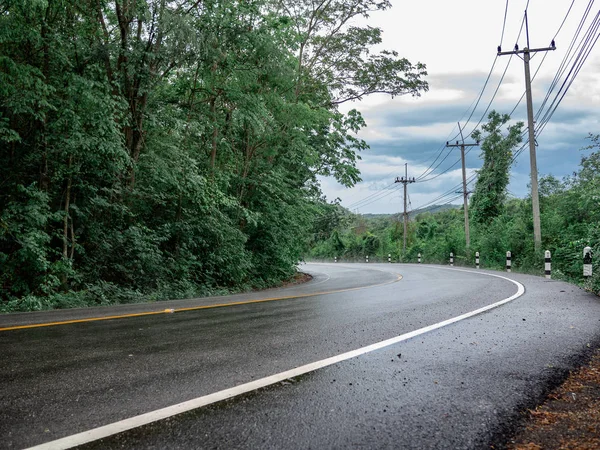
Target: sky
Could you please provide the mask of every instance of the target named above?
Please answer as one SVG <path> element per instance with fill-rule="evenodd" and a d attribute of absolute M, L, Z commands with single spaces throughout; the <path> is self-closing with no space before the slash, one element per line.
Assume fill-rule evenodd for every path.
<path fill-rule="evenodd" d="M 404 174 L 404 164 L 408 163 L 408 175 L 423 181 L 408 185 L 411 211 L 426 205 L 447 192 L 461 191 L 462 179 L 459 148 L 445 148 L 445 143 L 459 134 L 458 121 L 463 129 L 466 144 L 473 141 L 467 137 L 481 119 L 486 123 L 486 108 L 509 114 L 516 106 L 511 123 L 522 121 L 527 125 L 526 99 L 517 104 L 525 91 L 524 62 L 517 56 L 497 56 L 497 47 L 502 42 L 502 51 L 511 51 L 517 43 L 521 49 L 527 46 L 525 26 L 517 40 L 527 5 L 530 48 L 546 48 L 554 37 L 557 50 L 532 54 L 531 67 L 534 114 L 541 110 L 543 116 L 576 60 L 571 58 L 600 8 L 588 0 L 508 0 L 491 0 L 444 0 L 408 1 L 392 0 L 393 7 L 388 11 L 374 13 L 361 24 L 383 29 L 382 49 L 394 50 L 414 63 L 421 62 L 427 65 L 429 90 L 419 97 L 403 96 L 392 99 L 383 95 L 369 96 L 361 101 L 342 105 L 345 112 L 356 107 L 362 114 L 368 125 L 358 134 L 371 148 L 361 153 L 362 160 L 358 164 L 363 181 L 349 189 L 340 185 L 332 178 L 320 178 L 323 191 L 329 201 L 339 198 L 344 207 L 360 213 L 397 213 L 403 209 L 402 185 L 393 181 Z M 590 143 L 586 136 L 600 132 L 600 44 L 592 49 L 550 120 L 536 136 L 538 177 L 550 174 L 560 178 L 570 175 L 577 170 L 582 156 L 589 152 L 581 149 Z M 530 176 L 529 149 L 526 145 L 511 169 L 509 195 L 521 198 L 528 196 Z M 481 167 L 480 148 L 471 147 L 466 157 L 467 178 Z M 555 77 L 562 67 L 564 72 L 544 108 L 540 109 Z M 433 202 L 462 204 L 461 192 Z M 587 8 L 588 16 L 573 47 L 571 45 Z M 441 151 L 432 171 L 429 167 Z M 596 28 L 592 35 L 597 38 L 599 32 Z M 502 37 L 505 10 L 506 23 Z M 483 90 L 489 72 L 490 80 Z"/>

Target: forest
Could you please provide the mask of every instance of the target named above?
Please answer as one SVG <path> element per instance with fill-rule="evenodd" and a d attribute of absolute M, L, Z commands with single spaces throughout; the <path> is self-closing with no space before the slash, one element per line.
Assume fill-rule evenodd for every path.
<path fill-rule="evenodd" d="M 361 179 L 355 163 L 368 145 L 355 134 L 366 125 L 358 110 L 342 113 L 339 106 L 375 93 L 418 96 L 427 89 L 426 66 L 406 60 L 393 51 L 371 51 L 381 41 L 381 29 L 355 24 L 373 11 L 390 8 L 388 0 L 332 0 L 324 2 L 298 2 L 290 0 L 2 0 L 0 8 L 0 311 L 22 311 L 186 297 L 272 286 L 295 275 L 297 263 L 308 250 L 313 223 L 324 203 L 317 176 L 334 176 L 342 185 L 351 186 Z"/>

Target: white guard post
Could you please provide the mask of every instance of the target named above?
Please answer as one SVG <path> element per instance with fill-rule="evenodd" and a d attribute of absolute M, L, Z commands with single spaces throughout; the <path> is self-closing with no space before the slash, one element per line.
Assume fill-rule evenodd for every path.
<path fill-rule="evenodd" d="M 475 260 L 476 268 L 479 269 L 480 267 L 480 254 L 481 253 L 477 252 L 475 254 Z"/>
<path fill-rule="evenodd" d="M 420 265 L 421 261 L 421 255 L 422 254 L 418 253 L 418 262 Z"/>
<path fill-rule="evenodd" d="M 506 253 L 506 270 L 507 272 L 511 272 L 512 261 L 511 260 L 511 253 L 512 252 L 508 251 Z"/>
<path fill-rule="evenodd" d="M 586 246 L 583 251 L 583 276 L 586 277 L 591 277 L 592 275 L 592 251 L 591 247 L 587 246 Z"/>
<path fill-rule="evenodd" d="M 450 254 L 450 266 L 453 266 L 454 264 L 454 255 L 452 251 Z"/>
<path fill-rule="evenodd" d="M 551 252 L 547 250 L 546 252 L 545 250 L 545 278 L 550 279 L 551 279 Z"/>
<path fill-rule="evenodd" d="M 388 254 L 388 262 L 391 263 L 391 254 Z"/>

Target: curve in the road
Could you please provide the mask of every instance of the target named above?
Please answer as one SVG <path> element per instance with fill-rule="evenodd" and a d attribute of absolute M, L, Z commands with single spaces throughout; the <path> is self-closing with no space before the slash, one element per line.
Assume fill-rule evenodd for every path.
<path fill-rule="evenodd" d="M 503 279 L 517 286 L 517 292 L 509 297 L 491 304 L 446 320 L 385 340 L 354 350 L 256 380 L 180 403 L 143 414 L 49 442 L 30 448 L 30 450 L 68 449 L 104 438 L 186 412 L 266 387 L 358 356 L 384 348 L 472 317 L 483 313 L 515 300 L 524 294 L 525 290 L 524 286 L 519 282 L 500 275 L 454 268 L 449 270 L 471 273 Z M 338 290 L 330 292 L 342 292 L 366 288 L 364 287 Z M 312 296 L 320 294 L 306 294 L 287 298 L 294 298 Z M 280 298 L 259 300 L 254 302 L 284 299 Z M 203 309 L 207 307 L 197 307 L 188 309 Z"/>
<path fill-rule="evenodd" d="M 396 278 L 385 282 L 356 287 L 292 295 L 240 301 L 187 307 L 173 308 L 167 308 L 163 310 L 144 311 L 142 312 L 83 318 L 77 319 L 35 323 L 31 324 L 0 327 L 0 332 L 34 328 L 46 327 L 107 320 L 111 320 L 174 313 L 227 307 L 269 302 L 311 297 L 325 295 L 354 291 L 364 289 L 378 287 L 398 282 L 402 279 L 402 275 L 396 273 Z M 315 284 L 320 284 L 330 279 L 328 278 Z M 389 273 L 378 269 L 369 269 L 382 272 Z"/>

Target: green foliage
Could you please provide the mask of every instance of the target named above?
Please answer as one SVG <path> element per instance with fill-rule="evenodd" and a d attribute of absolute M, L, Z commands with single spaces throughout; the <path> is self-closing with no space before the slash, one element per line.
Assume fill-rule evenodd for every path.
<path fill-rule="evenodd" d="M 415 263 L 420 252 L 423 262 L 447 264 L 450 252 L 455 254 L 455 264 L 473 266 L 476 250 L 480 253 L 481 267 L 504 270 L 507 251 L 511 251 L 513 269 L 541 275 L 543 271 L 543 260 L 534 251 L 531 199 L 506 199 L 495 211 L 495 216 L 481 222 L 471 221 L 471 246 L 468 252 L 465 243 L 463 210 L 458 208 L 435 213 L 425 212 L 414 217 L 408 224 L 407 249 L 403 251 L 403 224 L 393 216 L 371 218 L 352 215 L 346 211 L 347 221 L 338 221 L 332 229 L 325 223 L 318 222 L 320 229 L 327 229 L 327 233 L 317 233 L 311 247 L 310 256 L 321 259 L 362 260 L 369 253 L 371 261 L 387 261 L 387 253 L 391 253 L 394 261 Z M 600 296 L 600 136 L 590 135 L 591 145 L 585 149 L 593 152 L 582 158 L 580 170 L 571 177 L 559 180 L 550 175 L 540 178 L 540 197 L 543 247 L 552 253 L 552 276 L 579 284 Z M 583 249 L 590 245 L 594 254 L 592 279 L 583 280 Z M 379 244 L 378 251 L 372 250 Z"/>
<path fill-rule="evenodd" d="M 355 135 L 366 124 L 356 109 L 342 115 L 337 104 L 375 92 L 416 95 L 427 88 L 423 64 L 412 65 L 392 52 L 370 53 L 370 47 L 381 42 L 380 30 L 347 26 L 350 20 L 390 6 L 387 0 L 330 1 L 320 6 L 271 0 L 180 2 L 121 0 L 88 1 L 4 1 L 0 17 L 0 311 L 19 311 L 183 297 L 277 284 L 293 275 L 297 264 L 315 237 L 327 239 L 334 252 L 346 252 L 344 240 L 332 227 L 313 227 L 313 219 L 326 214 L 340 224 L 347 220 L 342 209 L 322 200 L 317 176 L 331 176 L 347 187 L 361 180 L 355 164 L 368 145 Z M 361 248 L 378 249 L 377 236 L 356 243 Z M 311 9 L 312 27 L 302 11 Z"/>
<path fill-rule="evenodd" d="M 506 191 L 509 181 L 509 174 L 513 159 L 513 150 L 521 140 L 522 122 L 509 126 L 507 136 L 503 135 L 501 129 L 511 118 L 507 115 L 502 115 L 492 110 L 488 117 L 489 122 L 482 126 L 485 136 L 478 130 L 472 133 L 472 137 L 478 141 L 483 140 L 481 145 L 483 158 L 483 166 L 479 171 L 474 193 L 471 200 L 472 206 L 471 211 L 474 221 L 480 224 L 489 224 L 502 213 L 506 197 Z"/>

